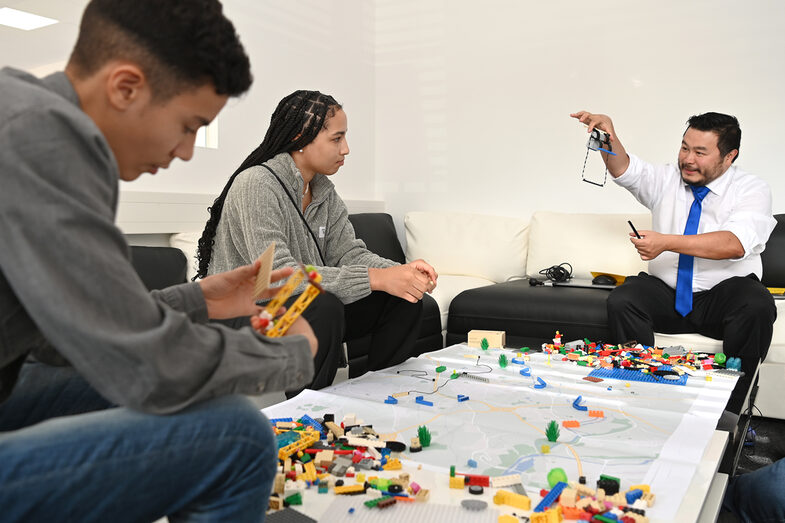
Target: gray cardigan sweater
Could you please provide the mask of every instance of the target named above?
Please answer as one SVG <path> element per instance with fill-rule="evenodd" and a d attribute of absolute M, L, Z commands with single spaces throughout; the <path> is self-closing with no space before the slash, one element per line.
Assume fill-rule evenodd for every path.
<path fill-rule="evenodd" d="M 10 393 L 23 360 L 32 349 L 53 349 L 66 358 L 99 393 L 116 404 L 154 413 L 170 413 L 200 401 L 228 394 L 256 394 L 271 390 L 293 390 L 306 384 L 313 376 L 313 361 L 306 337 L 263 338 L 249 328 L 237 330 L 207 322 L 207 308 L 199 284 L 184 284 L 149 293 L 130 264 L 128 246 L 114 221 L 118 195 L 118 168 L 110 147 L 91 119 L 80 109 L 78 96 L 65 74 L 58 73 L 41 80 L 19 71 L 4 68 L 0 75 L 0 238 L 0 402 Z"/>
<path fill-rule="evenodd" d="M 209 270 L 210 274 L 225 271 L 254 261 L 272 241 L 276 242 L 274 268 L 297 265 L 297 261 L 315 266 L 322 275 L 324 288 L 335 295 L 346 305 L 370 294 L 368 267 L 385 268 L 399 264 L 369 251 L 361 240 L 356 238 L 345 204 L 338 195 L 332 182 L 325 175 L 317 174 L 311 182 L 312 201 L 305 210 L 304 216 L 317 241 L 325 258 L 323 264 L 314 241 L 289 197 L 285 194 L 281 185 L 267 169 L 261 166 L 254 166 L 240 173 L 234 181 L 227 195 L 217 229 Z M 281 153 L 265 163 L 278 175 L 289 193 L 302 208 L 303 179 L 290 154 Z"/>

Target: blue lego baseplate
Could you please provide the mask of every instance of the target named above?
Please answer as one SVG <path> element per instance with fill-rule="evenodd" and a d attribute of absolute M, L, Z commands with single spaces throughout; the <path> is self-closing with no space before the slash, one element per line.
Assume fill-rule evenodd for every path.
<path fill-rule="evenodd" d="M 602 368 L 593 370 L 588 376 L 606 379 L 612 379 L 663 384 L 680 385 L 685 386 L 689 375 L 684 374 L 675 379 L 667 379 L 663 377 L 659 377 L 649 374 L 644 374 L 637 370 L 615 369 L 606 369 Z M 658 368 L 664 370 L 671 370 L 671 366 L 663 365 Z"/>

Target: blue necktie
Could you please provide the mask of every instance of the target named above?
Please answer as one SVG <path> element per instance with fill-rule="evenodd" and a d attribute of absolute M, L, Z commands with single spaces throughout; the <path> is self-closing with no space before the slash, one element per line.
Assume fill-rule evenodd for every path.
<path fill-rule="evenodd" d="M 684 317 L 692 311 L 693 299 L 693 285 L 692 287 L 694 257 L 690 255 L 680 254 L 679 258 L 677 278 L 675 298 L 675 310 Z M 691 186 L 694 198 L 688 217 L 684 231 L 684 235 L 694 235 L 697 233 L 702 207 L 702 201 L 709 191 L 706 186 L 699 187 Z"/>

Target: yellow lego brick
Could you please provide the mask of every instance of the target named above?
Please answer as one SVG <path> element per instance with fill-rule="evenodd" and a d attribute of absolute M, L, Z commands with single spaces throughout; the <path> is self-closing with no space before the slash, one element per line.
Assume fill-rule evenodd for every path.
<path fill-rule="evenodd" d="M 450 477 L 449 486 L 450 488 L 455 489 L 463 489 L 465 486 L 465 480 L 464 476 L 453 476 L 455 477 Z"/>
<path fill-rule="evenodd" d="M 531 510 L 531 499 L 527 496 L 504 490 L 500 490 L 494 495 L 493 500 L 495 504 L 500 504 L 512 506 L 524 510 Z"/>
<path fill-rule="evenodd" d="M 334 488 L 334 494 L 339 495 L 352 494 L 362 492 L 364 491 L 364 485 L 360 484 L 344 486 L 338 486 Z"/>
<path fill-rule="evenodd" d="M 401 463 L 397 458 L 393 458 L 388 460 L 387 464 L 385 464 L 382 468 L 385 470 L 400 470 L 402 467 Z"/>
<path fill-rule="evenodd" d="M 506 514 L 504 514 L 499 516 L 497 522 L 500 523 L 519 523 L 520 520 L 516 517 Z"/>
<path fill-rule="evenodd" d="M 650 491 L 650 485 L 646 484 L 637 484 L 639 485 L 634 485 L 630 486 L 629 491 L 633 491 L 634 490 L 639 489 L 645 493 L 649 493 Z"/>
<path fill-rule="evenodd" d="M 304 465 L 304 472 L 303 476 L 306 481 L 312 482 L 316 481 L 317 477 L 315 466 L 312 461 L 310 461 Z"/>

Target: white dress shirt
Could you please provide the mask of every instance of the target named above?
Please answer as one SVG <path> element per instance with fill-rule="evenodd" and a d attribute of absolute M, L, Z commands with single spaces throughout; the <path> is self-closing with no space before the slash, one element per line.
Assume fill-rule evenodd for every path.
<path fill-rule="evenodd" d="M 744 276 L 753 273 L 762 278 L 762 265 L 760 255 L 777 222 L 772 215 L 771 193 L 768 183 L 732 165 L 727 171 L 707 185 L 710 190 L 702 202 L 702 211 L 698 227 L 698 234 L 720 231 L 729 231 L 737 237 L 744 249 L 743 257 L 736 259 L 714 260 L 694 257 L 693 292 L 708 290 L 720 282 L 734 276 Z M 688 185 L 683 182 L 678 167 L 674 165 L 653 165 L 645 162 L 633 155 L 629 155 L 630 163 L 625 173 L 615 179 L 616 183 L 630 191 L 638 201 L 652 211 L 652 229 L 658 233 L 682 235 L 694 197 Z M 676 284 L 679 254 L 666 250 L 649 262 L 649 273 L 659 278 L 674 289 Z"/>

